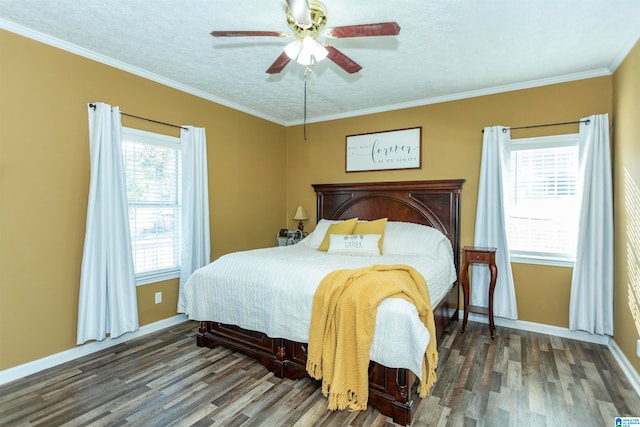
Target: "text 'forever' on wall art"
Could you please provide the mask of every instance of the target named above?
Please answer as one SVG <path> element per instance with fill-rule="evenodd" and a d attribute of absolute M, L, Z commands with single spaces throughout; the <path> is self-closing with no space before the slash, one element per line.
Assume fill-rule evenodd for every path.
<path fill-rule="evenodd" d="M 355 135 L 347 135 L 346 140 L 346 172 L 409 169 L 421 169 L 421 163 L 422 127 L 411 128 Z"/>

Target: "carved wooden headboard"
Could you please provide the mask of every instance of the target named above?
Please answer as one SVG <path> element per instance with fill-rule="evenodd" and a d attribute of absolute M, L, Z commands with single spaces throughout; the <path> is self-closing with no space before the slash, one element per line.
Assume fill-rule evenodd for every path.
<path fill-rule="evenodd" d="M 452 244 L 457 271 L 459 271 L 459 263 L 460 245 L 459 240 L 460 226 L 460 198 L 463 179 L 455 180 L 409 181 L 397 182 L 329 184 L 312 184 L 317 196 L 317 219 L 345 219 L 355 217 L 365 220 L 373 220 L 386 217 L 390 221 L 401 221 L 422 224 L 436 228 L 448 237 Z"/>

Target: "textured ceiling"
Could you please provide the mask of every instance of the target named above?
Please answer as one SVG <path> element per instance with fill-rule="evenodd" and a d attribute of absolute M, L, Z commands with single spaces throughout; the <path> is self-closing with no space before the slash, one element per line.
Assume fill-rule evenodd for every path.
<path fill-rule="evenodd" d="M 324 0 L 328 17 L 327 27 L 395 20 L 402 29 L 398 36 L 330 40 L 332 44 L 364 68 L 351 76 L 327 59 L 317 64 L 307 78 L 307 121 L 312 122 L 426 104 L 484 94 L 611 74 L 640 37 L 640 0 L 428 0 L 366 1 Z M 182 90 L 284 125 L 302 123 L 304 107 L 304 67 L 292 61 L 279 75 L 269 75 L 264 72 L 278 56 L 290 38 L 212 38 L 209 33 L 213 30 L 266 30 L 290 32 L 285 19 L 286 0 L 157 0 L 153 1 L 111 0 L 0 0 L 0 27 L 123 69 Z"/>

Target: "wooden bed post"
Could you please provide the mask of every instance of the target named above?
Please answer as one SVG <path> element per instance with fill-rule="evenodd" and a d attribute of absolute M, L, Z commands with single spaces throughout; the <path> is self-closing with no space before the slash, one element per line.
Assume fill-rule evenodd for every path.
<path fill-rule="evenodd" d="M 284 339 L 279 339 L 279 342 L 276 356 L 279 361 L 285 361 L 286 359 L 286 349 Z"/>
<path fill-rule="evenodd" d="M 402 402 L 407 402 L 408 400 L 407 384 L 406 371 L 405 369 L 398 369 L 397 372 L 396 383 L 397 387 L 396 400 Z"/>
<path fill-rule="evenodd" d="M 209 328 L 210 322 L 201 321 L 200 324 L 198 331 L 197 338 L 197 346 L 203 347 L 207 346 L 206 343 L 205 335 L 209 330 Z"/>

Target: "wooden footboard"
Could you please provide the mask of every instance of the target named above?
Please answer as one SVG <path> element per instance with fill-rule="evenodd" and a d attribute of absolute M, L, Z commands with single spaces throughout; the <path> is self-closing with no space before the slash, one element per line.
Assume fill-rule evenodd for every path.
<path fill-rule="evenodd" d="M 227 325 L 216 322 L 201 322 L 197 338 L 197 346 L 213 347 L 220 345 L 254 358 L 277 376 L 283 378 L 297 379 L 307 376 L 306 367 L 307 344 L 276 338 L 270 338 L 263 333 L 245 330 L 236 326 Z M 371 361 L 369 368 L 369 403 L 398 424 L 407 425 L 411 423 L 413 401 L 412 386 L 416 378 L 414 374 L 407 369 L 390 368 Z M 458 286 L 456 282 L 447 296 L 434 310 L 436 329 L 436 338 L 440 338 L 449 322 L 458 320 Z"/>

